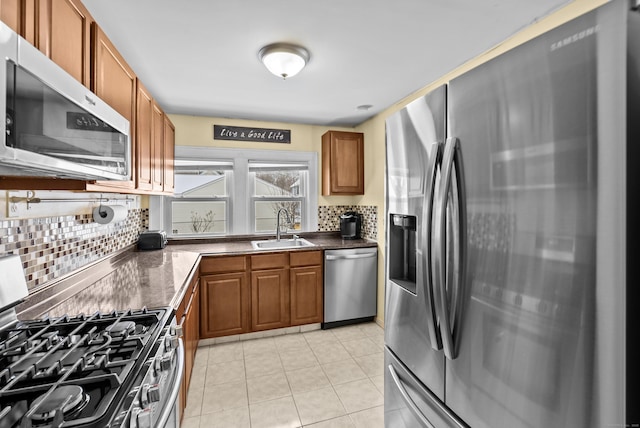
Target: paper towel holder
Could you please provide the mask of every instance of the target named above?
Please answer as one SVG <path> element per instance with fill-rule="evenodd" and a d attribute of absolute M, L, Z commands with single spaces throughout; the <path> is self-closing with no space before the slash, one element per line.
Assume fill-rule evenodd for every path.
<path fill-rule="evenodd" d="M 101 194 L 100 201 L 98 209 L 98 213 L 102 218 L 106 218 L 108 214 L 107 213 L 104 209 L 103 211 L 102 199 L 102 195 Z"/>
<path fill-rule="evenodd" d="M 18 197 L 14 196 L 9 198 L 9 202 L 13 204 L 15 203 L 26 202 L 27 210 L 31 209 L 31 204 L 51 202 L 100 202 L 100 208 L 102 208 L 102 203 L 105 202 L 122 201 L 128 203 L 133 202 L 136 200 L 128 197 L 122 198 L 105 198 L 101 196 L 98 198 L 79 198 L 75 199 L 69 198 L 39 198 L 35 196 L 35 191 L 29 190 L 26 197 Z M 100 213 L 101 217 L 103 213 L 101 209 Z"/>

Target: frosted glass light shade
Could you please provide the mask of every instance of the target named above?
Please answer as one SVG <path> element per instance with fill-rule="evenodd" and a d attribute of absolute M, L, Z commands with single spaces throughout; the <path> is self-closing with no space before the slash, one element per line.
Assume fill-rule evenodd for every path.
<path fill-rule="evenodd" d="M 306 64 L 309 58 L 309 54 L 307 50 L 298 46 L 280 43 L 266 46 L 259 51 L 259 57 L 267 69 L 275 75 L 284 79 L 294 76 L 300 72 Z"/>

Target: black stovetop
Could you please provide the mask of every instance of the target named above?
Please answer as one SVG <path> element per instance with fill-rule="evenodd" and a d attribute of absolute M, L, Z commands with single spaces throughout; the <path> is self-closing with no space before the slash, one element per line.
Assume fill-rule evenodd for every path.
<path fill-rule="evenodd" d="M 19 321 L 10 328 L 0 331 L 0 428 L 23 427 L 105 427 L 120 409 L 146 359 L 157 345 L 157 340 L 171 313 L 170 309 L 162 308 L 153 310 L 117 311 L 105 314 L 98 313 L 88 316 L 63 317 L 29 321 Z"/>

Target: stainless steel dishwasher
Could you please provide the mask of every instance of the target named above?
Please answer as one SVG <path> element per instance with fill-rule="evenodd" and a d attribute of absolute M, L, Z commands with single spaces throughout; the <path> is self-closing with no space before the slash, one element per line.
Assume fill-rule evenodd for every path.
<path fill-rule="evenodd" d="M 324 279 L 324 321 L 322 325 L 322 329 L 373 319 L 377 312 L 377 248 L 353 248 L 355 249 L 332 250 L 325 250 Z"/>

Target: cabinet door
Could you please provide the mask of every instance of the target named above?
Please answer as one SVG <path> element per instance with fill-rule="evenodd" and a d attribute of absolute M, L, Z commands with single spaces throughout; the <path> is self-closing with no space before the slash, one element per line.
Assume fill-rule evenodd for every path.
<path fill-rule="evenodd" d="M 152 142 L 151 153 L 152 157 L 151 168 L 151 172 L 152 190 L 155 192 L 163 192 L 163 172 L 164 164 L 163 160 L 164 144 L 163 138 L 164 126 L 164 113 L 160 107 L 153 101 L 152 120 Z"/>
<path fill-rule="evenodd" d="M 199 287 L 199 278 L 192 279 L 184 296 L 176 311 L 176 317 L 181 320 L 180 324 L 183 329 L 183 337 L 185 366 L 183 379 L 181 385 L 179 403 L 180 419 L 185 408 L 188 389 L 199 338 L 199 315 L 200 311 L 199 296 L 200 292 Z"/>
<path fill-rule="evenodd" d="M 93 22 L 92 27 L 92 61 L 93 65 L 91 89 L 98 96 L 123 116 L 130 122 L 132 149 L 132 177 L 130 181 L 116 182 L 97 182 L 103 186 L 135 189 L 135 169 L 136 137 L 134 131 L 136 127 L 136 77 L 133 71 L 124 60 L 100 28 Z"/>
<path fill-rule="evenodd" d="M 173 194 L 175 185 L 174 175 L 175 143 L 175 127 L 165 113 L 164 118 L 164 130 L 163 134 L 164 148 L 164 165 L 163 170 L 164 174 L 163 183 L 163 192 Z"/>
<path fill-rule="evenodd" d="M 35 43 L 36 47 L 84 85 L 90 88 L 90 32 L 93 19 L 80 0 L 40 0 L 38 10 L 36 14 L 36 38 Z"/>
<path fill-rule="evenodd" d="M 322 322 L 323 312 L 323 291 L 322 266 L 310 266 L 308 267 L 295 267 L 290 269 L 291 289 L 291 325 L 298 325 Z"/>
<path fill-rule="evenodd" d="M 251 327 L 253 331 L 285 327 L 290 325 L 289 282 L 289 268 L 279 269 L 256 271 L 251 271 Z"/>
<path fill-rule="evenodd" d="M 209 275 L 201 277 L 200 314 L 200 337 L 207 338 L 244 333 L 248 332 L 250 327 L 249 319 L 250 311 L 250 291 L 246 273 L 236 273 Z"/>
<path fill-rule="evenodd" d="M 322 136 L 322 158 L 323 180 L 322 191 L 323 195 L 359 195 L 364 194 L 364 137 L 362 133 L 329 131 Z"/>
<path fill-rule="evenodd" d="M 138 80 L 137 84 L 136 109 L 136 188 L 140 190 L 152 190 L 152 179 L 153 157 L 152 149 L 153 145 L 153 126 L 152 122 L 153 108 L 153 99 L 142 83 Z"/>
<path fill-rule="evenodd" d="M 21 0 L 0 0 L 0 20 L 7 25 L 17 33 L 22 34 L 21 22 L 22 20 L 22 13 Z"/>

